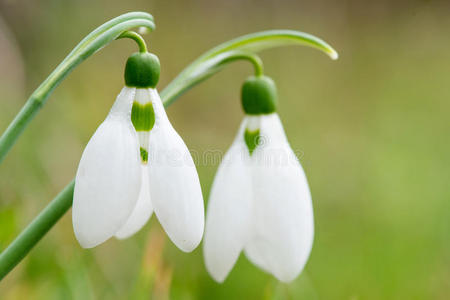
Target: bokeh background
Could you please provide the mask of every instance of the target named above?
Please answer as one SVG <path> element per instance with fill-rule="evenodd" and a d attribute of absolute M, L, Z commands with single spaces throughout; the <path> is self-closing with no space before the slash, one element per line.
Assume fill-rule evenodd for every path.
<path fill-rule="evenodd" d="M 162 68 L 160 90 L 188 63 L 214 45 L 243 34 L 273 28 L 291 28 L 315 34 L 333 45 L 341 55 L 337 62 L 310 48 L 293 47 L 271 50 L 261 53 L 267 72 L 277 82 L 280 96 L 279 111 L 292 147 L 302 154 L 301 161 L 309 179 L 315 211 L 316 236 L 313 251 L 304 272 L 291 285 L 282 284 L 255 267 L 242 255 L 224 284 L 216 284 L 205 271 L 201 246 L 189 255 L 179 251 L 168 239 L 155 218 L 135 236 L 125 241 L 112 240 L 92 250 L 81 250 L 73 234 L 69 212 L 32 251 L 0 284 L 0 299 L 421 299 L 450 299 L 450 117 L 450 1 L 377 1 L 279 1 L 274 0 L 182 1 L 147 0 L 119 1 L 0 0 L 0 129 L 4 129 L 34 89 L 84 36 L 106 20 L 128 11 L 143 10 L 155 15 L 157 30 L 146 36 L 150 49 L 160 57 Z M 5 248 L 74 175 L 83 149 L 96 128 L 104 118 L 123 84 L 123 70 L 126 57 L 137 49 L 133 42 L 122 40 L 113 43 L 78 67 L 57 89 L 0 167 L 0 250 Z M 233 65 L 183 96 L 168 110 L 169 117 L 190 148 L 199 153 L 212 150 L 225 151 L 232 141 L 242 117 L 239 96 L 241 83 L 252 71 L 251 66 L 242 62 Z M 197 160 L 197 165 L 206 202 L 218 162 Z"/>

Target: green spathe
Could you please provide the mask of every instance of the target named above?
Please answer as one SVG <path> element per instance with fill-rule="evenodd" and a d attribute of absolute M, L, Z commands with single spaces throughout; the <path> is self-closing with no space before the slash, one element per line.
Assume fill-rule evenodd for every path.
<path fill-rule="evenodd" d="M 241 99 L 243 108 L 246 114 L 250 115 L 254 115 L 269 114 L 275 112 L 277 107 L 277 92 L 276 87 L 274 81 L 270 78 L 266 76 L 250 76 L 244 83 L 242 87 L 241 94 Z"/>
<path fill-rule="evenodd" d="M 157 56 L 151 53 L 146 52 L 142 53 L 138 52 L 131 55 L 128 59 L 126 63 L 124 78 L 125 76 L 125 84 L 130 87 L 145 88 L 155 88 L 159 80 L 160 74 L 160 64 L 159 60 Z"/>
<path fill-rule="evenodd" d="M 136 131 L 149 131 L 153 128 L 155 121 L 155 115 L 152 103 L 150 102 L 145 104 L 141 104 L 134 100 L 131 113 L 131 120 L 134 127 Z"/>
<path fill-rule="evenodd" d="M 260 142 L 260 130 L 258 129 L 254 131 L 249 131 L 251 130 L 246 129 L 244 135 L 244 139 L 246 144 L 249 151 L 250 156 L 259 144 Z"/>

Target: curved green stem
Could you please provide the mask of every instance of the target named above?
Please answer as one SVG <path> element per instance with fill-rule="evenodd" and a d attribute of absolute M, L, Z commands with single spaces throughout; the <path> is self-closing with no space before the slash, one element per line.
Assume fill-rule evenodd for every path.
<path fill-rule="evenodd" d="M 132 39 L 138 44 L 139 48 L 139 52 L 143 53 L 147 52 L 147 46 L 145 41 L 142 36 L 135 32 L 131 31 L 125 31 L 116 38 L 119 39 L 124 38 L 128 38 Z"/>
<path fill-rule="evenodd" d="M 207 59 L 220 53 L 237 49 L 252 52 L 258 52 L 267 49 L 280 46 L 299 45 L 311 47 L 321 51 L 328 55 L 331 59 L 336 60 L 338 57 L 338 53 L 327 43 L 321 39 L 313 35 L 295 30 L 290 30 L 282 29 L 280 30 L 271 30 L 258 32 L 245 35 L 236 38 L 221 44 L 208 51 L 198 58 L 193 64 L 194 64 L 198 61 Z"/>
<path fill-rule="evenodd" d="M 255 76 L 259 76 L 263 75 L 263 64 L 260 58 L 255 54 L 248 52 L 240 51 L 239 50 L 222 53 L 207 61 L 193 69 L 189 76 L 186 76 L 183 81 L 179 81 L 177 85 L 173 85 L 173 80 L 161 93 L 161 97 L 166 105 L 170 105 L 185 92 L 223 69 L 229 63 L 242 60 L 248 60 L 254 67 Z"/>
<path fill-rule="evenodd" d="M 151 14 L 140 12 L 134 12 L 122 15 L 105 23 L 92 32 L 81 41 L 72 51 L 56 68 L 39 87 L 35 90 L 21 110 L 8 127 L 0 138 L 0 164 L 27 125 L 43 105 L 46 101 L 52 92 L 59 84 L 73 69 L 90 56 L 121 35 L 123 32 L 136 27 L 142 26 L 153 30 L 155 27 Z"/>
<path fill-rule="evenodd" d="M 253 53 L 259 50 L 277 46 L 293 44 L 306 44 L 324 51 L 333 58 L 337 58 L 337 53 L 326 43 L 310 35 L 294 31 L 278 30 L 252 34 L 235 39 L 220 45 L 207 52 L 182 71 L 160 94 L 165 107 L 174 102 L 181 94 L 219 71 L 230 62 L 243 59 L 248 60 L 254 65 L 256 74 L 262 74 L 262 64 L 258 56 Z M 4 134 L 0 139 L 0 161 L 9 149 L 38 109 L 56 86 L 70 71 L 77 64 L 96 51 L 94 47 L 87 51 L 87 44 L 95 42 L 97 46 L 108 42 L 120 36 L 123 31 L 133 27 L 153 24 L 153 20 L 150 15 L 145 14 L 146 18 L 140 18 L 131 23 L 122 24 L 120 29 L 111 27 L 108 32 L 105 28 L 106 24 L 100 27 L 81 42 L 30 98 L 35 100 L 27 102 L 25 106 Z M 72 204 L 74 180 L 58 195 L 47 206 L 30 224 L 0 255 L 0 280 L 12 270 L 50 229 L 68 211 Z M 126 14 L 135 16 L 140 13 Z"/>
<path fill-rule="evenodd" d="M 255 72 L 255 76 L 262 76 L 264 71 L 263 67 L 263 63 L 259 56 L 256 55 L 251 53 L 247 53 L 242 51 L 233 51 L 235 52 L 230 52 L 225 54 L 221 59 L 221 65 L 224 65 L 228 63 L 232 62 L 236 60 L 248 60 L 253 65 Z"/>
<path fill-rule="evenodd" d="M 199 82 L 198 77 L 198 70 L 202 68 L 209 76 L 223 69 L 213 64 L 219 56 L 238 51 L 242 53 L 254 54 L 266 49 L 283 46 L 296 45 L 308 46 L 319 50 L 325 53 L 334 60 L 338 58 L 337 52 L 328 44 L 324 41 L 312 35 L 298 31 L 290 30 L 270 30 L 250 34 L 239 37 L 226 42 L 219 45 L 206 52 L 184 69 L 169 85 L 160 95 L 169 99 L 168 101 L 174 101 L 183 93 L 189 89 L 186 83 Z M 225 64 L 221 62 L 221 67 Z"/>
<path fill-rule="evenodd" d="M 72 180 L 54 199 L 44 209 L 19 235 L 0 255 L 0 280 L 20 262 L 37 243 L 70 208 L 72 204 L 72 199 L 74 187 L 74 180 Z"/>

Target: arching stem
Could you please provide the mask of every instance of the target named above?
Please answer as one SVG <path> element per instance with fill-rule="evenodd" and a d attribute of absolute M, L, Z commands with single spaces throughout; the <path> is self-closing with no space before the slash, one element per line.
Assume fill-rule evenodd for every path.
<path fill-rule="evenodd" d="M 218 56 L 221 60 L 220 65 L 224 65 L 231 62 L 239 60 L 246 60 L 253 64 L 255 75 L 255 76 L 259 76 L 258 77 L 263 75 L 264 68 L 263 67 L 263 63 L 259 56 L 255 54 L 250 52 L 238 51 L 232 51 L 225 53 L 222 57 Z"/>
<path fill-rule="evenodd" d="M 142 36 L 137 33 L 133 31 L 125 31 L 117 37 L 117 39 L 128 38 L 132 39 L 138 44 L 139 48 L 139 52 L 143 53 L 147 52 L 147 46 L 145 41 Z"/>
<path fill-rule="evenodd" d="M 72 182 L 65 187 L 41 212 L 19 235 L 0 255 L 0 280 L 10 272 L 29 252 L 34 246 L 59 220 L 70 208 L 72 204 L 73 191 L 74 187 L 74 179 Z"/>

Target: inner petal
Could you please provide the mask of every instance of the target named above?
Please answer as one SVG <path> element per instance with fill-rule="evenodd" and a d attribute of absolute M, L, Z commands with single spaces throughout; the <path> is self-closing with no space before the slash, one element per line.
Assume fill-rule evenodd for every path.
<path fill-rule="evenodd" d="M 141 186 L 138 199 L 134 209 L 127 221 L 120 229 L 115 235 L 118 239 L 124 239 L 129 237 L 133 235 L 143 227 L 147 223 L 151 216 L 153 211 L 153 207 L 151 201 L 149 187 L 148 173 L 146 165 L 142 165 L 141 168 L 142 175 L 141 178 Z"/>
<path fill-rule="evenodd" d="M 245 121 L 245 127 L 244 134 L 243 138 L 247 147 L 247 149 L 250 155 L 252 155 L 254 150 L 259 146 L 261 142 L 260 137 L 260 130 L 261 116 L 255 116 L 247 115 Z"/>
<path fill-rule="evenodd" d="M 148 89 L 141 89 L 136 89 L 135 101 L 134 99 L 131 115 L 131 119 L 134 127 L 138 135 L 140 150 L 141 160 L 142 164 L 147 164 L 148 160 L 148 156 L 149 132 L 153 127 L 155 123 L 155 114 L 149 91 Z"/>

